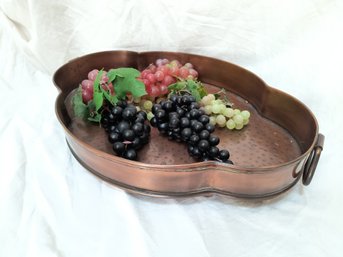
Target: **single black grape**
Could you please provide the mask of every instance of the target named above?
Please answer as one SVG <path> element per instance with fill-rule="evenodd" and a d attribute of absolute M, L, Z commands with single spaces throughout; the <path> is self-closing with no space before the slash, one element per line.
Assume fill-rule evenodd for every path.
<path fill-rule="evenodd" d="M 158 109 L 156 112 L 154 118 L 155 116 L 157 120 L 163 120 L 166 116 L 166 111 L 163 109 Z"/>
<path fill-rule="evenodd" d="M 198 109 L 198 112 L 199 116 L 205 115 L 205 114 L 204 110 L 200 109 Z"/>
<path fill-rule="evenodd" d="M 191 120 L 192 119 L 198 119 L 200 115 L 199 110 L 197 109 L 194 109 L 190 110 L 189 114 L 190 113 Z"/>
<path fill-rule="evenodd" d="M 176 95 L 172 95 L 170 99 L 173 103 L 173 106 L 176 107 L 180 105 L 181 105 L 181 98 L 183 97 Z"/>
<path fill-rule="evenodd" d="M 197 145 L 197 144 L 200 139 L 201 138 L 197 135 L 195 134 L 191 136 L 189 140 L 189 143 L 192 145 Z"/>
<path fill-rule="evenodd" d="M 139 123 L 144 124 L 145 120 L 142 116 L 137 116 L 137 117 L 134 122 L 135 123 Z"/>
<path fill-rule="evenodd" d="M 194 146 L 192 145 L 188 145 L 187 149 L 189 154 L 192 156 L 193 156 L 193 152 Z"/>
<path fill-rule="evenodd" d="M 230 156 L 229 151 L 228 151 L 224 149 L 225 150 L 220 150 L 218 156 L 218 158 L 224 161 L 228 160 Z"/>
<path fill-rule="evenodd" d="M 210 119 L 209 116 L 205 115 L 202 115 L 198 118 L 199 122 L 200 122 L 205 125 L 209 123 Z"/>
<path fill-rule="evenodd" d="M 142 117 L 145 121 L 147 119 L 147 115 L 146 112 L 142 111 L 140 111 L 137 113 L 137 117 Z"/>
<path fill-rule="evenodd" d="M 170 112 L 169 115 L 169 119 L 178 118 L 179 120 L 180 117 L 178 113 L 176 112 Z"/>
<path fill-rule="evenodd" d="M 126 130 L 122 133 L 123 137 L 123 139 L 129 141 L 133 141 L 135 137 L 135 134 L 133 130 L 129 129 Z"/>
<path fill-rule="evenodd" d="M 152 117 L 154 118 L 151 118 L 150 122 L 151 126 L 156 127 L 157 127 L 158 123 L 157 119 L 155 118 L 157 117 Z"/>
<path fill-rule="evenodd" d="M 119 122 L 117 126 L 118 131 L 121 133 L 125 132 L 124 131 L 129 129 L 130 127 L 130 125 L 128 121 L 122 120 L 124 121 Z"/>
<path fill-rule="evenodd" d="M 181 132 L 181 136 L 184 140 L 188 140 L 192 134 L 192 130 L 189 128 L 184 128 Z"/>
<path fill-rule="evenodd" d="M 211 146 L 208 151 L 209 156 L 213 158 L 217 158 L 219 153 L 219 148 L 215 146 Z"/>
<path fill-rule="evenodd" d="M 137 150 L 141 148 L 143 145 L 140 138 L 138 137 L 137 137 L 131 142 L 133 143 L 129 146 Z"/>
<path fill-rule="evenodd" d="M 109 142 L 113 144 L 114 143 L 120 140 L 121 140 L 121 138 L 120 134 L 115 132 L 111 132 L 108 137 Z"/>
<path fill-rule="evenodd" d="M 180 116 L 178 117 L 183 117 L 185 114 L 185 110 L 179 107 L 176 109 L 176 113 Z"/>
<path fill-rule="evenodd" d="M 114 116 L 116 117 L 120 117 L 122 114 L 123 108 L 117 105 L 118 106 L 114 106 L 111 111 Z"/>
<path fill-rule="evenodd" d="M 189 108 L 190 110 L 195 109 L 199 109 L 200 106 L 199 105 L 197 102 L 192 102 L 189 106 Z"/>
<path fill-rule="evenodd" d="M 127 150 L 124 154 L 124 158 L 131 160 L 136 160 L 137 158 L 137 153 L 135 149 L 127 149 Z"/>
<path fill-rule="evenodd" d="M 203 130 L 204 127 L 202 123 L 197 121 L 197 122 L 194 123 L 192 127 L 192 128 L 195 132 L 199 132 Z"/>
<path fill-rule="evenodd" d="M 173 102 L 168 100 L 164 102 L 163 101 L 162 107 L 165 111 L 170 112 L 173 110 Z"/>
<path fill-rule="evenodd" d="M 169 127 L 173 129 L 173 128 L 177 128 L 180 124 L 180 120 L 177 118 L 174 118 L 170 119 L 169 123 Z"/>
<path fill-rule="evenodd" d="M 215 126 L 213 124 L 209 123 L 208 122 L 205 126 L 206 130 L 211 133 L 213 133 L 215 129 Z"/>
<path fill-rule="evenodd" d="M 111 125 L 108 127 L 108 131 L 111 132 L 120 132 L 117 130 L 117 126 L 113 125 Z"/>
<path fill-rule="evenodd" d="M 219 144 L 220 140 L 219 137 L 218 137 L 214 135 L 210 135 L 208 140 L 211 146 L 215 146 Z"/>
<path fill-rule="evenodd" d="M 141 123 L 135 123 L 134 125 L 133 123 L 132 129 L 136 136 L 137 135 L 139 136 L 143 134 L 144 130 L 144 125 Z"/>
<path fill-rule="evenodd" d="M 163 133 L 166 133 L 168 131 L 169 127 L 168 123 L 164 122 L 166 123 L 162 123 L 158 124 L 158 130 Z"/>
<path fill-rule="evenodd" d="M 196 98 L 194 96 L 190 95 L 188 97 L 190 103 L 196 102 Z"/>
<path fill-rule="evenodd" d="M 113 144 L 113 148 L 114 152 L 118 154 L 119 155 L 121 155 L 125 150 L 125 144 L 121 142 L 116 142 Z"/>
<path fill-rule="evenodd" d="M 191 120 L 190 121 L 190 127 L 192 127 L 196 124 L 195 123 L 199 122 L 197 120 L 193 119 Z"/>
<path fill-rule="evenodd" d="M 192 154 L 192 156 L 196 158 L 200 158 L 202 155 L 202 154 L 198 147 L 193 147 Z"/>
<path fill-rule="evenodd" d="M 210 145 L 208 141 L 203 139 L 198 142 L 198 147 L 200 151 L 204 152 L 208 150 Z"/>
<path fill-rule="evenodd" d="M 162 106 L 159 104 L 154 104 L 152 108 L 152 113 L 155 114 L 157 110 L 162 109 Z"/>
<path fill-rule="evenodd" d="M 208 139 L 210 135 L 210 133 L 206 130 L 202 130 L 199 134 L 200 139 Z"/>
<path fill-rule="evenodd" d="M 178 102 L 176 102 L 178 106 L 182 106 L 182 96 L 178 96 L 177 101 Z"/>
<path fill-rule="evenodd" d="M 178 96 L 174 94 L 175 95 L 171 95 L 169 98 L 169 101 L 170 99 L 173 103 L 177 103 L 178 97 Z"/>
<path fill-rule="evenodd" d="M 188 105 L 189 101 L 188 95 L 184 95 L 181 97 L 181 101 L 180 101 L 182 105 Z"/>
<path fill-rule="evenodd" d="M 109 121 L 110 122 L 114 122 L 115 120 L 115 116 L 111 113 L 109 113 L 107 117 L 108 117 Z"/>
<path fill-rule="evenodd" d="M 180 127 L 185 128 L 185 127 L 189 127 L 190 126 L 190 122 L 188 118 L 184 117 L 182 117 L 180 121 Z"/>
<path fill-rule="evenodd" d="M 127 120 L 134 120 L 132 119 L 136 118 L 137 111 L 135 107 L 134 108 L 128 107 L 127 107 L 123 110 L 122 115 L 122 117 Z"/>

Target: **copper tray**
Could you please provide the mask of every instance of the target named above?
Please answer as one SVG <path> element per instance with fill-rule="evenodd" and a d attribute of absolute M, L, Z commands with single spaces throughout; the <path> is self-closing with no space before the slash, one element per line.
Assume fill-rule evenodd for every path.
<path fill-rule="evenodd" d="M 131 192 L 156 196 L 184 196 L 205 193 L 216 193 L 247 198 L 259 198 L 273 196 L 286 191 L 302 179 L 303 184 L 308 185 L 313 177 L 323 146 L 324 136 L 318 133 L 318 124 L 312 112 L 302 103 L 290 95 L 268 86 L 256 75 L 236 65 L 216 59 L 197 55 L 174 52 L 152 52 L 108 51 L 91 54 L 74 59 L 60 67 L 53 76 L 53 81 L 60 91 L 56 101 L 56 112 L 58 119 L 65 131 L 67 143 L 75 158 L 86 168 L 100 178 Z M 237 107 L 248 110 L 252 113 L 249 125 L 240 131 L 231 132 L 225 129 L 216 129 L 215 133 L 221 137 L 220 148 L 230 149 L 232 159 L 235 165 L 225 164 L 212 161 L 194 163 L 188 156 L 185 146 L 162 137 L 153 129 L 150 143 L 139 154 L 139 161 L 130 161 L 114 156 L 103 129 L 73 117 L 70 97 L 89 71 L 96 68 L 134 67 L 141 70 L 158 58 L 178 59 L 183 63 L 190 62 L 194 64 L 200 75 L 200 79 L 212 90 L 217 87 L 227 89 L 230 93 L 229 97 Z"/>

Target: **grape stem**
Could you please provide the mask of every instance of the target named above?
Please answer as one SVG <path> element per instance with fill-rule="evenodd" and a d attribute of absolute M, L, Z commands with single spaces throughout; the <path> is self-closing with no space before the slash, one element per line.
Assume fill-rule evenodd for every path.
<path fill-rule="evenodd" d="M 187 90 L 182 89 L 182 90 L 175 91 L 171 91 L 168 95 L 168 99 L 170 96 L 170 95 L 177 94 L 178 95 L 182 95 L 183 93 L 186 94 L 191 94 L 191 92 Z"/>
<path fill-rule="evenodd" d="M 220 90 L 215 93 L 214 94 L 217 100 L 218 99 L 222 98 L 222 99 L 224 103 L 227 107 L 232 107 L 234 104 L 230 102 L 229 98 L 228 100 L 227 91 L 224 89 L 226 88 L 221 88 Z"/>

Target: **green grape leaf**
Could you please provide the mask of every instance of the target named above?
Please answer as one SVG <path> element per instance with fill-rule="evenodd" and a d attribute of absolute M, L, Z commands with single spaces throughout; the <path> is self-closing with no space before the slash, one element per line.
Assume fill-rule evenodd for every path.
<path fill-rule="evenodd" d="M 171 92 L 172 90 L 175 91 L 180 91 L 185 89 L 186 87 L 186 82 L 184 81 L 181 81 L 177 82 L 168 86 L 168 88 Z"/>
<path fill-rule="evenodd" d="M 208 94 L 208 93 L 203 85 L 201 83 L 201 85 L 198 90 L 200 95 L 200 97 L 201 99 Z"/>
<path fill-rule="evenodd" d="M 118 76 L 123 78 L 126 77 L 135 77 L 135 78 L 139 76 L 140 74 L 141 73 L 137 70 L 133 68 L 123 67 L 124 68 L 119 68 L 108 70 L 110 71 L 106 74 L 108 75 L 110 79 L 110 76 Z"/>
<path fill-rule="evenodd" d="M 116 96 L 111 94 L 108 90 L 106 90 L 101 87 L 100 88 L 102 92 L 104 97 L 113 105 L 115 105 L 118 101 L 117 97 Z"/>
<path fill-rule="evenodd" d="M 103 72 L 103 70 L 100 70 L 97 75 L 94 81 L 93 90 L 93 95 L 96 92 L 100 92 L 100 82 Z"/>
<path fill-rule="evenodd" d="M 93 101 L 95 105 L 95 111 L 97 111 L 102 107 L 104 98 L 103 97 L 103 92 L 94 92 L 93 95 Z"/>
<path fill-rule="evenodd" d="M 87 105 L 89 114 L 92 114 L 95 110 L 95 104 L 93 100 L 89 101 Z"/>
<path fill-rule="evenodd" d="M 190 93 L 196 98 L 196 101 L 200 101 L 202 97 L 202 91 L 205 91 L 201 83 L 193 80 L 188 80 L 186 81 L 187 85 L 187 88 Z"/>
<path fill-rule="evenodd" d="M 114 85 L 114 89 L 116 94 L 116 98 L 119 99 L 123 99 L 125 98 L 127 93 L 131 93 L 133 97 L 140 97 L 147 94 L 146 92 L 144 83 L 136 79 L 140 74 L 141 73 L 137 70 L 133 68 L 120 68 L 116 69 L 111 69 L 109 72 L 112 77 L 115 73 Z"/>
<path fill-rule="evenodd" d="M 113 80 L 114 82 L 114 80 L 118 75 L 114 69 L 111 69 L 107 74 L 108 79 L 109 77 L 108 83 L 111 83 Z"/>
<path fill-rule="evenodd" d="M 73 108 L 74 112 L 74 115 L 77 117 L 83 118 L 87 117 L 88 111 L 87 105 L 83 103 L 82 96 L 82 90 L 80 85 L 72 99 Z"/>

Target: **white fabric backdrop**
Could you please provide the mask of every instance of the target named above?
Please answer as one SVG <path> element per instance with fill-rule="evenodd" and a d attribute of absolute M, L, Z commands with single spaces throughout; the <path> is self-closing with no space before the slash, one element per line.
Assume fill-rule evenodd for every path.
<path fill-rule="evenodd" d="M 301 0 L 275 1 L 271 0 L 209 1 L 166 1 L 102 0 L 94 1 L 0 0 L 0 181 L 0 257 L 29 256 L 210 256 L 216 257 L 227 256 L 342 256 L 343 220 L 342 196 L 343 192 L 341 167 L 343 139 L 342 134 L 343 119 L 342 88 L 343 33 L 342 0 Z M 54 70 L 69 59 L 88 53 L 107 49 L 150 50 L 175 50 L 212 56 L 230 61 L 253 71 L 269 84 L 293 95 L 309 106 L 318 119 L 321 131 L 326 137 L 324 150 L 312 184 L 306 188 L 299 184 L 289 192 L 276 199 L 252 203 L 220 196 L 179 199 L 156 199 L 128 194 L 98 179 L 86 171 L 71 155 L 66 145 L 63 132 L 55 116 L 54 103 L 57 93 L 50 79 Z"/>

